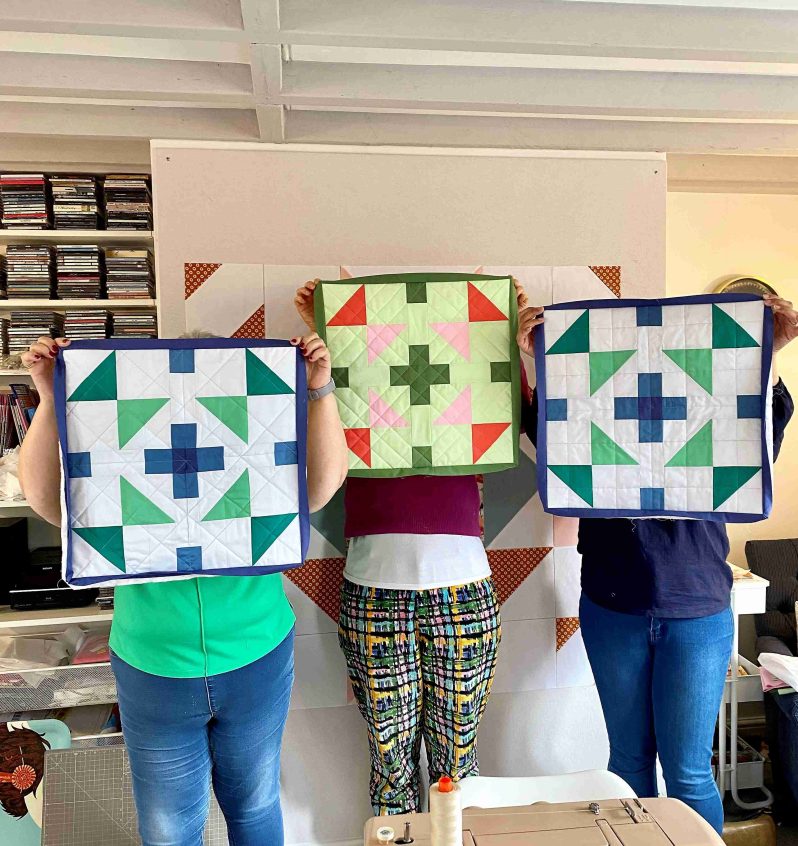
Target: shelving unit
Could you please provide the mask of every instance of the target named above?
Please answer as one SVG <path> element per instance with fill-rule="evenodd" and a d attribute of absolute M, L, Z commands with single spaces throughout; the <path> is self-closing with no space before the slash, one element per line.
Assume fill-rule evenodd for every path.
<path fill-rule="evenodd" d="M 105 309 L 110 310 L 133 309 L 146 309 L 153 310 L 156 306 L 156 300 L 149 298 L 141 299 L 77 299 L 69 300 L 63 299 L 55 300 L 33 299 L 0 299 L 0 310 L 4 311 L 19 310 L 38 310 L 61 311 L 73 309 Z"/>
<path fill-rule="evenodd" d="M 22 243 L 51 244 L 98 244 L 107 246 L 112 245 L 153 245 L 153 232 L 148 230 L 36 230 L 14 229 L 0 229 L 0 244 L 18 244 Z"/>
<path fill-rule="evenodd" d="M 27 502 L 18 500 L 0 500 L 0 519 L 23 516 L 33 516 L 34 513 Z"/>

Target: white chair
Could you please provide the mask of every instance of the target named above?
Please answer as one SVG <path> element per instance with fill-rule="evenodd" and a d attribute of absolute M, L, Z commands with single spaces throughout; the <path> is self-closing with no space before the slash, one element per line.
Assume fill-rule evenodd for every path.
<path fill-rule="evenodd" d="M 597 801 L 612 799 L 632 798 L 636 795 L 630 786 L 618 776 L 605 770 L 590 770 L 565 775 L 530 777 L 469 777 L 459 782 L 463 808 L 471 807 L 488 808 L 521 806 L 539 802 L 555 803 L 562 802 Z"/>

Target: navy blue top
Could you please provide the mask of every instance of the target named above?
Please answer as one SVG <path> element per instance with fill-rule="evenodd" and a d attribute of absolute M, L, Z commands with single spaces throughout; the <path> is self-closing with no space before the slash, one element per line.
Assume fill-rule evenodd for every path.
<path fill-rule="evenodd" d="M 586 596 L 598 605 L 617 612 L 676 618 L 702 617 L 721 612 L 729 606 L 732 577 L 727 561 L 729 542 L 724 522 L 683 519 L 611 519 L 581 518 L 579 524 L 578 550 L 582 556 L 582 589 Z M 778 455 L 786 426 L 794 411 L 793 399 L 780 380 L 773 390 L 773 435 L 774 457 Z M 537 392 L 524 410 L 522 425 L 534 444 L 537 431 Z"/>

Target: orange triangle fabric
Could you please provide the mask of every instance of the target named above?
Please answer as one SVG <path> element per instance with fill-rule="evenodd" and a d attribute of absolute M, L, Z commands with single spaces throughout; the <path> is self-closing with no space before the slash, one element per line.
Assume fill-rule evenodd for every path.
<path fill-rule="evenodd" d="M 370 440 L 371 430 L 368 428 L 353 428 L 344 430 L 348 448 L 368 466 L 371 467 L 371 445 Z"/>
<path fill-rule="evenodd" d="M 365 285 L 361 285 L 357 290 L 350 298 L 328 322 L 327 326 L 344 326 L 367 325 L 366 297 Z"/>
<path fill-rule="evenodd" d="M 468 281 L 468 310 L 470 322 L 484 322 L 505 321 L 509 318 L 472 283 Z"/>
<path fill-rule="evenodd" d="M 184 263 L 184 299 L 188 299 L 222 264 L 217 263 Z"/>
<path fill-rule="evenodd" d="M 245 338 L 260 339 L 265 338 L 265 306 L 260 306 L 248 319 L 245 323 L 240 326 L 231 336 L 233 338 Z"/>
<path fill-rule="evenodd" d="M 292 582 L 334 621 L 338 622 L 340 605 L 340 596 L 346 559 L 342 557 L 331 557 L 333 558 L 307 559 L 303 567 L 287 571 L 283 574 Z"/>
<path fill-rule="evenodd" d="M 504 604 L 515 591 L 529 576 L 551 551 L 552 547 L 540 548 L 518 548 L 486 550 L 493 577 L 494 584 L 500 604 Z"/>
<path fill-rule="evenodd" d="M 621 266 L 589 266 L 591 270 L 614 295 L 619 298 L 621 297 Z"/>
<path fill-rule="evenodd" d="M 508 421 L 504 423 L 486 423 L 472 424 L 472 450 L 473 462 L 477 462 L 508 428 L 511 424 Z"/>
<path fill-rule="evenodd" d="M 580 622 L 578 617 L 563 617 L 561 618 L 556 618 L 556 650 L 559 651 L 580 628 Z"/>

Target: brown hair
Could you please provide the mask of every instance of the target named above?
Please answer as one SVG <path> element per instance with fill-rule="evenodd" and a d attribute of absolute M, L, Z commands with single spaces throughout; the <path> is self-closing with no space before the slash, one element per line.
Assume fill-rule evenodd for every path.
<path fill-rule="evenodd" d="M 20 790 L 9 782 L 0 782 L 0 806 L 9 815 L 18 819 L 26 816 L 28 812 L 24 797 L 29 794 L 35 794 L 43 778 L 45 751 L 50 748 L 50 744 L 43 736 L 31 729 L 25 728 L 10 730 L 7 723 L 0 723 L 0 772 L 10 774 L 18 767 L 24 764 L 33 768 L 36 775 L 33 783 L 28 789 Z"/>

